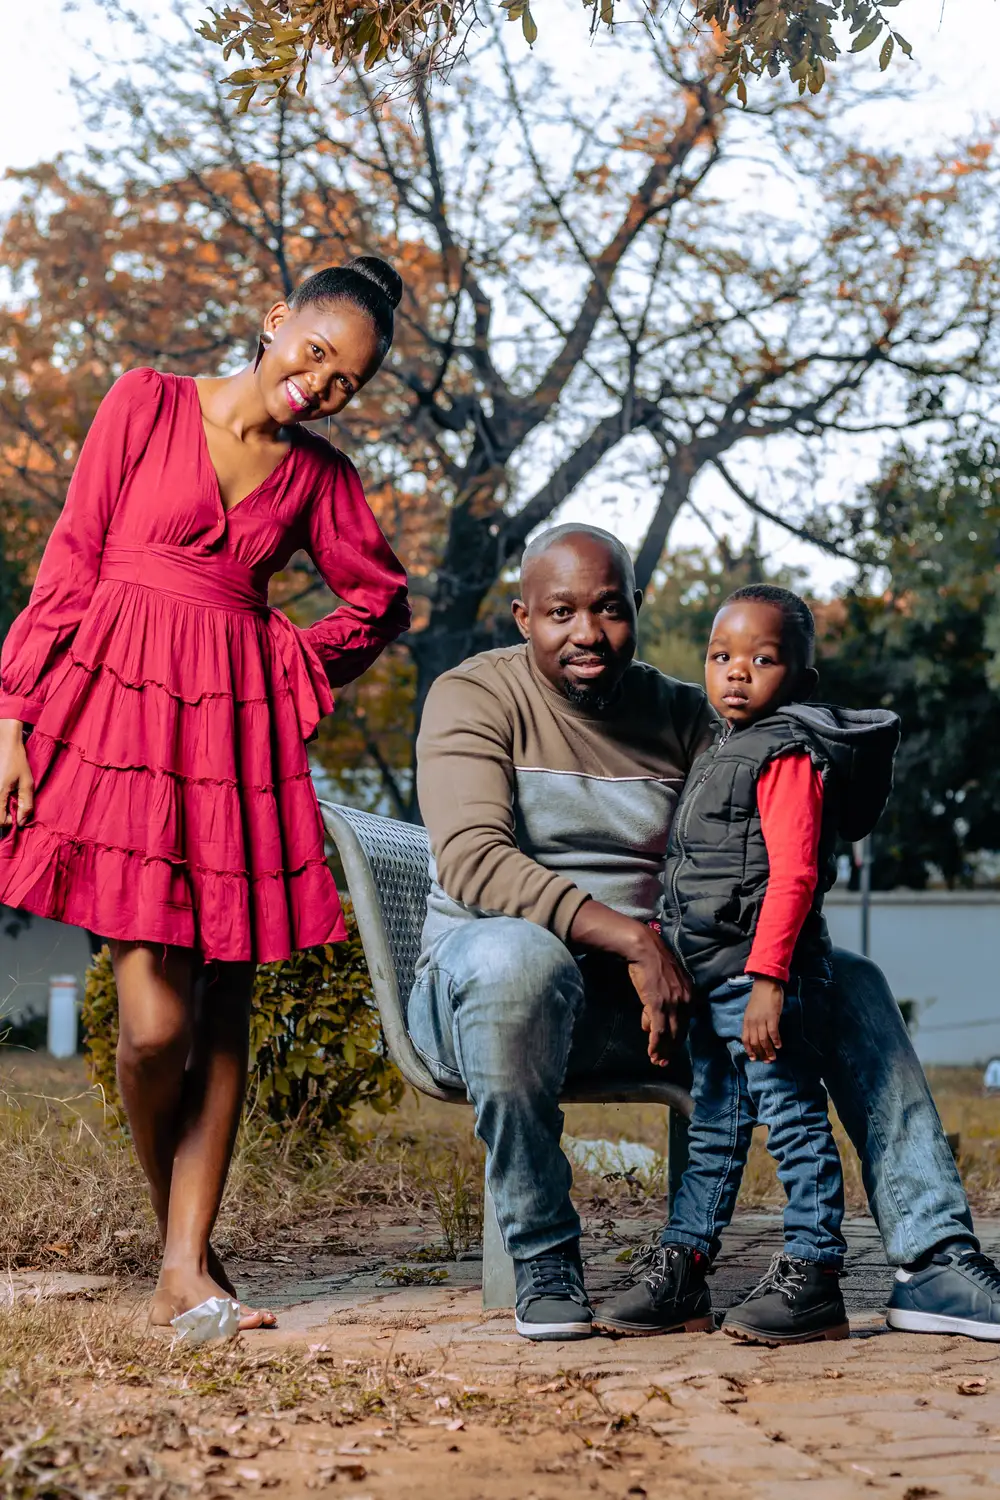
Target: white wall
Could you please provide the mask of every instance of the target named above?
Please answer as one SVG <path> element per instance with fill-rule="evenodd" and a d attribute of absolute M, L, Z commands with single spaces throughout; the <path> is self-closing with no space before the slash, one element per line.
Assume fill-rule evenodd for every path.
<path fill-rule="evenodd" d="M 948 892 L 897 891 L 872 895 L 870 956 L 882 968 L 897 998 L 916 1002 L 915 1047 L 923 1064 L 983 1065 L 1000 1052 L 1000 891 Z M 825 909 L 833 941 L 842 947 L 861 951 L 860 901 L 856 895 L 834 889 L 827 897 Z"/>
<path fill-rule="evenodd" d="M 78 981 L 78 992 L 82 997 L 84 973 L 90 963 L 90 951 L 87 936 L 82 930 L 36 916 L 12 938 L 2 929 L 15 914 L 0 906 L 0 1033 L 5 1019 L 15 1019 L 26 1014 L 47 1014 L 50 975 L 74 974 Z"/>

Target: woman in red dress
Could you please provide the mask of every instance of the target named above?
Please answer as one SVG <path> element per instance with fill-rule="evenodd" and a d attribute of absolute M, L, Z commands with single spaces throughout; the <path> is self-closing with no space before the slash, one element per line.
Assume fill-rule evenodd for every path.
<path fill-rule="evenodd" d="M 332 689 L 359 676 L 409 623 L 404 572 L 378 528 L 349 460 L 301 424 L 337 414 L 376 373 L 389 347 L 402 283 L 386 262 L 367 257 L 311 277 L 265 318 L 256 363 L 229 377 L 196 380 L 138 368 L 121 377 L 103 401 L 87 438 L 27 607 L 6 636 L 0 672 L 0 903 L 97 931 L 111 942 L 119 999 L 118 1075 L 136 1150 L 147 1178 L 163 1241 L 163 1262 L 150 1317 L 160 1325 L 211 1297 L 236 1294 L 209 1242 L 230 1164 L 247 1075 L 249 1005 L 255 965 L 346 936 L 338 896 L 324 857 L 324 832 L 304 745 L 333 704 Z M 313 627 L 300 631 L 267 604 L 268 581 L 301 547 L 343 604 Z M 241 1309 L 242 1328 L 273 1322 L 273 1315 Z"/>

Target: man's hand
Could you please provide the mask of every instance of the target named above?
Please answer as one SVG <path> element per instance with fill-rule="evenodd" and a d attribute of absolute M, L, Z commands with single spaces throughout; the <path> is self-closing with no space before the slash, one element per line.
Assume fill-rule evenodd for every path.
<path fill-rule="evenodd" d="M 613 954 L 626 961 L 630 978 L 642 1003 L 642 1027 L 649 1035 L 648 1053 L 652 1061 L 664 1067 L 669 1060 L 668 1038 L 675 1039 L 680 1031 L 678 1007 L 690 999 L 690 982 L 674 956 L 654 931 L 646 923 L 626 916 L 593 899 L 589 899 L 578 909 L 569 933 L 570 943 Z"/>
<path fill-rule="evenodd" d="M 34 785 L 24 745 L 22 722 L 14 720 L 0 720 L 0 832 L 7 830 L 15 820 L 18 827 L 23 827 L 33 813 Z M 16 814 L 12 819 L 11 802 L 16 795 Z"/>
<path fill-rule="evenodd" d="M 750 1059 L 774 1062 L 781 1045 L 779 1023 L 784 1001 L 784 986 L 776 980 L 758 976 L 754 981 L 744 1018 L 742 1042 Z"/>
<path fill-rule="evenodd" d="M 666 1041 L 676 1042 L 680 1031 L 679 1006 L 688 1002 L 691 994 L 690 982 L 673 954 L 656 934 L 646 928 L 652 941 L 648 952 L 629 963 L 629 975 L 642 1003 L 642 1028 L 649 1034 L 648 1055 L 658 1066 L 667 1066 L 671 1048 Z"/>

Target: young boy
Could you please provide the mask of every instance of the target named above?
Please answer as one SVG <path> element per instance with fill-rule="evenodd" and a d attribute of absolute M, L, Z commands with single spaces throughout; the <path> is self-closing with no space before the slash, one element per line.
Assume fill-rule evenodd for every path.
<path fill-rule="evenodd" d="M 746 1301 L 727 1312 L 721 1327 L 734 1337 L 772 1344 L 843 1338 L 850 1332 L 838 1279 L 844 1260 L 842 1175 L 820 1073 L 823 1030 L 833 1022 L 830 943 L 822 913 L 823 894 L 833 882 L 835 838 L 857 841 L 871 832 L 887 801 L 899 734 L 898 717 L 882 710 L 859 712 L 809 704 L 816 682 L 813 617 L 805 602 L 785 589 L 756 584 L 733 593 L 715 617 L 706 662 L 706 691 L 722 722 L 718 738 L 691 768 L 673 826 L 663 875 L 662 936 L 684 963 L 696 987 L 690 1029 L 695 1110 L 690 1133 L 690 1158 L 662 1241 L 641 1281 L 597 1310 L 595 1325 L 628 1334 L 712 1327 L 707 1275 L 734 1208 L 755 1121 L 764 1124 L 788 1200 L 784 1217 L 784 1250 Z"/>

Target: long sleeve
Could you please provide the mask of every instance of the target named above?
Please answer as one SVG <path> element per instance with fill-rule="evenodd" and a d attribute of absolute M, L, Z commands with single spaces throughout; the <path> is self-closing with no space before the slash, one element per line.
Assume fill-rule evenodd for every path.
<path fill-rule="evenodd" d="M 768 883 L 745 972 L 784 981 L 788 979 L 795 946 L 814 897 L 818 876 L 818 852 L 821 832 L 824 791 L 822 775 L 806 753 L 776 758 L 764 771 L 758 783 L 758 806 L 769 865 Z"/>
<path fill-rule="evenodd" d="M 47 543 L 28 605 L 10 627 L 0 659 L 0 718 L 17 719 L 34 724 L 43 708 L 49 679 L 69 648 L 91 600 L 99 578 L 103 544 L 123 483 L 145 447 L 158 412 L 161 396 L 161 378 L 152 370 L 138 369 L 121 377 L 102 401 L 81 450 L 62 511 Z"/>
<path fill-rule="evenodd" d="M 302 634 L 321 661 L 331 686 L 341 686 L 359 677 L 410 624 L 405 571 L 389 547 L 366 500 L 358 474 L 351 463 L 339 453 L 334 453 L 333 482 L 310 508 L 307 549 L 329 589 L 345 602 Z"/>
<path fill-rule="evenodd" d="M 567 877 L 546 868 L 517 847 L 514 801 L 513 728 L 508 711 L 495 692 L 471 673 L 459 669 L 436 680 L 427 697 L 417 744 L 417 790 L 421 814 L 430 838 L 439 883 L 447 896 L 463 905 L 491 913 L 526 918 L 566 940 L 575 915 L 588 894 Z"/>

